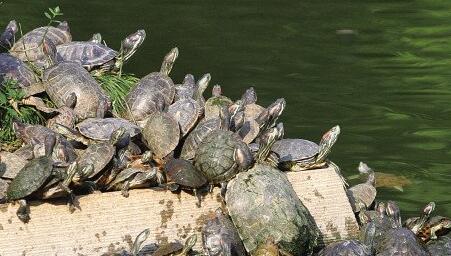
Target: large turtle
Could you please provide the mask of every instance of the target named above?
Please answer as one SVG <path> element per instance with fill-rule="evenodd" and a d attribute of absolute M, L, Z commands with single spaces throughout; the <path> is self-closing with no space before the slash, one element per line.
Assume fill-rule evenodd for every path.
<path fill-rule="evenodd" d="M 70 42 L 72 39 L 67 22 L 63 21 L 56 27 L 51 26 L 39 27 L 27 33 L 17 41 L 15 43 L 10 50 L 10 54 L 25 62 L 29 62 L 40 68 L 46 68 L 53 64 L 53 60 L 49 57 L 44 48 L 48 47 L 52 48 L 58 45 Z"/>
<path fill-rule="evenodd" d="M 262 144 L 260 148 L 262 154 L 259 154 L 258 162 L 248 171 L 237 174 L 235 178 L 228 183 L 225 199 L 229 213 L 248 252 L 252 255 L 259 245 L 264 244 L 268 238 L 273 238 L 275 243 L 283 250 L 293 255 L 311 255 L 319 237 L 319 230 L 308 210 L 299 199 L 284 173 L 277 169 L 268 165 L 263 161 L 267 157 L 263 152 L 269 152 L 272 143 L 280 136 L 279 132 L 276 128 L 273 133 L 262 140 Z"/>
<path fill-rule="evenodd" d="M 395 175 L 397 174 L 375 171 L 364 162 L 360 162 L 358 168 L 360 175 L 353 175 L 346 178 L 350 179 L 359 178 L 364 178 L 368 176 L 372 172 L 374 173 L 376 181 L 375 187 L 378 188 L 380 187 L 391 188 L 404 192 L 403 187 L 406 186 L 411 185 L 412 181 L 406 177 L 402 175 Z"/>
<path fill-rule="evenodd" d="M 224 214 L 219 207 L 215 212 L 214 217 L 208 219 L 202 228 L 202 242 L 204 250 L 208 256 L 223 256 L 221 255 L 237 256 L 246 255 L 246 251 L 237 231 L 233 223 L 228 216 Z"/>
<path fill-rule="evenodd" d="M 96 69 L 98 70 L 97 74 L 110 71 L 117 72 L 121 71 L 123 65 L 136 51 L 143 42 L 146 36 L 145 30 L 138 30 L 138 31 L 126 37 L 121 43 L 121 47 L 119 52 L 115 51 L 103 44 L 93 41 L 75 41 L 63 44 L 57 46 L 58 57 L 65 61 L 73 61 L 79 63 L 89 71 Z"/>
<path fill-rule="evenodd" d="M 39 80 L 35 73 L 23 62 L 19 59 L 7 53 L 0 53 L 0 87 L 3 82 L 7 80 L 13 80 L 17 82 L 17 86 L 24 88 L 29 86 L 32 84 L 39 82 Z"/>
<path fill-rule="evenodd" d="M 140 123 L 143 127 L 145 124 L 145 119 L 151 114 L 157 111 L 160 111 L 169 106 L 173 101 L 175 90 L 174 84 L 171 78 L 168 76 L 178 55 L 178 48 L 173 48 L 164 58 L 160 71 L 151 73 L 142 78 L 129 93 L 126 97 L 127 110 L 125 115 L 127 119 Z"/>
<path fill-rule="evenodd" d="M 10 49 L 14 44 L 15 40 L 15 35 L 18 31 L 19 28 L 16 21 L 15 20 L 11 20 L 8 24 L 5 29 L 0 36 L 0 52 L 6 51 Z"/>
<path fill-rule="evenodd" d="M 406 220 L 404 225 L 411 230 L 412 230 L 413 233 L 418 234 L 424 226 L 429 219 L 429 218 L 431 214 L 435 209 L 435 202 L 430 202 L 422 209 L 421 216 L 419 217 L 413 217 Z"/>
<path fill-rule="evenodd" d="M 97 82 L 80 64 L 72 62 L 62 62 L 45 70 L 43 76 L 44 89 L 57 107 L 68 106 L 74 105 L 73 100 L 75 94 L 76 102 L 74 107 L 74 111 L 79 121 L 83 120 L 90 117 L 98 117 L 103 118 L 107 112 L 111 110 L 111 102 L 108 96 Z"/>
<path fill-rule="evenodd" d="M 194 160 L 195 167 L 205 176 L 210 184 L 217 184 L 228 181 L 241 171 L 248 169 L 252 163 L 253 160 L 252 155 L 247 145 L 243 142 L 239 136 L 230 131 L 222 130 L 215 130 L 205 137 L 196 152 Z"/>
<path fill-rule="evenodd" d="M 154 154 L 157 159 L 161 160 L 168 155 L 175 149 L 179 142 L 180 135 L 180 131 L 179 126 L 177 122 L 170 114 L 162 112 L 156 112 L 150 115 L 146 124 L 142 131 L 142 135 L 145 143 Z"/>
<path fill-rule="evenodd" d="M 340 133 L 340 126 L 335 126 L 323 135 L 319 147 L 316 143 L 302 139 L 283 139 L 275 142 L 271 150 L 279 156 L 280 168 L 287 169 L 293 171 L 299 171 L 317 168 L 321 168 L 327 165 L 326 159 L 332 147 L 335 143 Z"/>
<path fill-rule="evenodd" d="M 374 173 L 370 173 L 366 182 L 359 184 L 353 186 L 347 190 L 347 195 L 348 197 L 354 212 L 359 212 L 363 209 L 367 209 L 371 206 L 374 201 L 376 197 L 377 192 L 375 186 L 375 178 Z"/>

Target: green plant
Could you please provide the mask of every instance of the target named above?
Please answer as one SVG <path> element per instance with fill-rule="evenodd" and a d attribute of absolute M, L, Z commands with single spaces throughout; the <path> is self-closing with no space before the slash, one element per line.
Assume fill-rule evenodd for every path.
<path fill-rule="evenodd" d="M 0 86 L 0 142 L 7 144 L 14 143 L 16 139 L 14 132 L 12 128 L 12 120 L 18 120 L 25 123 L 36 124 L 45 124 L 45 119 L 39 111 L 32 107 L 18 104 L 24 97 L 24 94 L 22 90 L 16 86 L 16 81 L 12 80 L 5 80 Z"/>
<path fill-rule="evenodd" d="M 112 102 L 113 112 L 115 115 L 120 116 L 123 112 L 127 110 L 127 107 L 125 102 L 125 98 L 131 89 L 140 79 L 132 74 L 122 74 L 120 77 L 116 74 L 106 73 L 95 77 L 105 91 L 109 96 Z"/>

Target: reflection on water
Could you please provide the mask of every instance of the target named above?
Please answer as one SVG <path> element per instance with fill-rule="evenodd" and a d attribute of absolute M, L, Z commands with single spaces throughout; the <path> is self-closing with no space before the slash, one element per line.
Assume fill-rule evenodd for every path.
<path fill-rule="evenodd" d="M 416 214 L 423 205 L 432 200 L 437 202 L 437 212 L 451 216 L 451 200 L 448 194 L 451 175 L 451 1 L 343 1 L 263 1 L 259 0 L 219 2 L 215 1 L 110 1 L 106 4 L 99 1 L 42 1 L 8 0 L 0 8 L 0 25 L 4 25 L 12 17 L 22 23 L 24 31 L 45 23 L 42 13 L 46 7 L 60 5 L 71 27 L 75 39 L 83 40 L 100 31 L 109 45 L 117 49 L 121 39 L 138 28 L 145 28 L 149 36 L 144 45 L 126 66 L 128 71 L 141 75 L 157 70 L 165 53 L 175 45 L 182 51 L 172 74 L 175 81 L 181 81 L 185 73 L 192 73 L 197 77 L 206 72 L 212 73 L 212 82 L 222 84 L 226 94 L 236 98 L 249 86 L 256 86 L 260 103 L 268 104 L 278 97 L 286 97 L 287 108 L 283 118 L 288 137 L 300 137 L 318 141 L 323 133 L 335 124 L 341 124 L 342 134 L 331 155 L 331 159 L 341 166 L 346 175 L 354 175 L 359 161 L 365 161 L 373 168 L 382 172 L 403 175 L 413 182 L 401 192 L 388 188 L 380 188 L 378 198 L 398 200 L 405 216 Z"/>

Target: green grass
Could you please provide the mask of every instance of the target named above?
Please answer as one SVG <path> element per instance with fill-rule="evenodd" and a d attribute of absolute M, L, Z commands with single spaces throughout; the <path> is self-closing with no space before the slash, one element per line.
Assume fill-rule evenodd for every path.
<path fill-rule="evenodd" d="M 25 123 L 36 124 L 45 124 L 45 119 L 39 111 L 34 108 L 30 106 L 22 105 L 18 104 L 18 112 L 14 109 L 12 105 L 12 101 L 19 102 L 23 99 L 24 95 L 21 89 L 17 87 L 15 81 L 8 80 L 3 82 L 0 86 L 0 143 L 7 145 L 17 145 L 17 139 L 12 128 L 12 121 L 15 119 Z"/>
<path fill-rule="evenodd" d="M 105 91 L 109 96 L 112 102 L 113 112 L 116 115 L 120 116 L 126 109 L 125 97 L 129 92 L 134 85 L 140 80 L 132 74 L 123 74 L 119 76 L 115 74 L 104 74 L 100 76 L 95 77 Z"/>

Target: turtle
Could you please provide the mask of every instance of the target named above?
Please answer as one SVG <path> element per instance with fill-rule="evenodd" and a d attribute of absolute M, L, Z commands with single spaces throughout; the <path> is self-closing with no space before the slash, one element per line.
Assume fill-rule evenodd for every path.
<path fill-rule="evenodd" d="M 71 129 L 74 129 L 77 119 L 74 111 L 73 108 L 67 106 L 63 106 L 59 108 L 58 107 L 57 112 L 58 114 L 53 117 L 48 119 L 46 123 L 46 127 L 51 129 L 57 133 L 57 129 L 56 124 L 62 125 Z"/>
<path fill-rule="evenodd" d="M 272 144 L 280 136 L 279 132 L 276 128 L 272 134 L 263 139 L 259 150 L 260 152 L 253 167 L 245 172 L 238 173 L 235 178 L 229 181 L 225 197 L 228 211 L 235 226 L 248 253 L 252 255 L 260 245 L 264 244 L 269 237 L 274 238 L 274 243 L 278 245 L 280 249 L 293 255 L 311 255 L 319 237 L 319 230 L 307 208 L 303 204 L 296 194 L 285 174 L 278 169 L 267 164 L 265 160 Z"/>
<path fill-rule="evenodd" d="M 39 83 L 39 78 L 24 62 L 17 58 L 7 53 L 0 53 L 0 88 L 2 83 L 9 80 L 13 80 L 15 83 L 15 85 L 21 88 L 26 88 L 32 84 Z"/>
<path fill-rule="evenodd" d="M 15 34 L 18 32 L 19 28 L 16 21 L 14 20 L 9 21 L 9 22 L 0 36 L 0 52 L 6 51 L 8 50 L 14 45 L 15 41 Z"/>
<path fill-rule="evenodd" d="M 165 164 L 164 171 L 168 180 L 167 187 L 172 191 L 176 191 L 180 189 L 178 188 L 193 190 L 195 195 L 197 195 L 197 189 L 201 188 L 207 184 L 207 180 L 204 175 L 196 170 L 192 163 L 186 160 L 180 159 L 171 159 Z"/>
<path fill-rule="evenodd" d="M 437 240 L 439 236 L 441 236 L 447 233 L 451 230 L 451 220 L 449 217 L 439 216 L 434 216 L 429 219 L 421 229 L 418 234 L 418 235 L 422 241 L 427 242 L 431 240 Z"/>
<path fill-rule="evenodd" d="M 161 160 L 168 155 L 175 149 L 179 142 L 180 132 L 179 126 L 177 122 L 170 114 L 162 112 L 155 112 L 149 116 L 148 120 L 145 126 L 142 131 L 142 135 L 145 143 L 148 147 L 154 154 L 156 158 Z"/>
<path fill-rule="evenodd" d="M 94 178 L 95 176 L 99 176 L 104 173 L 101 173 L 110 162 L 112 160 L 118 149 L 116 145 L 123 137 L 127 135 L 126 129 L 122 127 L 113 132 L 109 141 L 102 141 L 98 143 L 92 144 L 79 156 L 78 160 L 79 169 L 83 168 L 91 164 L 95 167 L 92 173 L 84 173 L 80 172 L 75 176 L 75 180 L 81 181 Z"/>
<path fill-rule="evenodd" d="M 382 256 L 387 255 L 406 255 L 404 256 L 415 255 L 420 256 L 429 254 L 424 246 L 421 242 L 411 230 L 407 228 L 402 228 L 399 208 L 394 201 L 389 201 L 387 204 L 386 212 L 392 223 L 392 228 L 382 234 L 376 242 L 376 248 L 375 246 L 376 255 Z"/>
<path fill-rule="evenodd" d="M 230 131 L 224 130 L 216 130 L 213 131 L 205 137 L 197 150 L 194 159 L 194 164 L 197 170 L 201 172 L 207 179 L 210 185 L 217 184 L 228 181 L 241 171 L 246 170 L 251 166 L 253 160 L 252 155 L 247 145 L 243 142 L 239 136 Z"/>
<path fill-rule="evenodd" d="M 182 137 L 189 133 L 194 126 L 197 122 L 201 108 L 195 100 L 191 98 L 181 98 L 173 103 L 173 104 L 169 106 L 167 113 L 171 115 L 177 122 L 180 126 L 181 135 Z"/>
<path fill-rule="evenodd" d="M 111 71 L 114 72 L 121 72 L 123 64 L 134 54 L 144 41 L 146 34 L 144 30 L 139 30 L 134 33 L 126 37 L 121 43 L 121 48 L 118 52 L 113 50 L 102 43 L 90 41 L 74 41 L 58 45 L 57 48 L 58 57 L 65 61 L 77 62 L 89 71 L 96 70 L 95 75 L 99 75 L 103 73 Z"/>
<path fill-rule="evenodd" d="M 163 178 L 160 173 L 157 167 L 154 167 L 149 170 L 145 168 L 138 168 L 130 167 L 121 171 L 109 185 L 107 190 L 121 190 L 121 194 L 125 197 L 128 197 L 128 190 L 133 188 L 137 188 L 148 187 L 153 183 L 162 184 Z"/>
<path fill-rule="evenodd" d="M 286 102 L 284 98 L 279 98 L 274 102 L 270 105 L 255 118 L 255 120 L 260 126 L 260 134 L 261 134 L 265 133 L 268 129 L 272 128 L 276 124 L 278 119 L 281 115 L 286 106 Z"/>
<path fill-rule="evenodd" d="M 422 210 L 421 216 L 420 217 L 416 217 L 410 218 L 405 221 L 404 226 L 410 229 L 413 233 L 418 234 L 419 234 L 421 230 L 428 221 L 432 212 L 435 210 L 435 202 L 429 202 Z"/>
<path fill-rule="evenodd" d="M 319 146 L 315 143 L 304 139 L 283 139 L 276 141 L 271 149 L 274 152 L 279 156 L 280 167 L 286 170 L 299 171 L 310 169 L 321 168 L 327 166 L 326 158 L 337 139 L 340 132 L 340 127 L 336 125 L 322 136 Z"/>
<path fill-rule="evenodd" d="M 390 173 L 381 172 L 375 171 L 371 168 L 364 162 L 360 162 L 358 168 L 360 175 L 352 175 L 346 179 L 354 179 L 359 177 L 366 178 L 370 172 L 374 173 L 376 181 L 375 187 L 377 188 L 381 187 L 388 188 L 393 188 L 399 191 L 404 192 L 403 187 L 411 185 L 412 181 L 406 177 L 402 175 L 397 175 Z"/>
<path fill-rule="evenodd" d="M 236 256 L 246 255 L 246 250 L 233 223 L 228 216 L 224 214 L 220 207 L 215 212 L 214 216 L 206 221 L 202 228 L 202 243 L 204 250 L 208 256 L 219 256 L 223 255 Z"/>
<path fill-rule="evenodd" d="M 232 100 L 231 100 L 225 96 L 222 95 L 222 90 L 220 85 L 215 85 L 212 90 L 212 97 L 208 99 L 205 103 L 204 110 L 205 108 L 205 112 L 204 114 L 206 119 L 218 117 L 219 115 L 220 109 L 224 106 L 228 108 L 229 107 L 233 104 Z"/>
<path fill-rule="evenodd" d="M 175 88 L 172 79 L 168 76 L 178 55 L 178 48 L 173 48 L 164 58 L 160 71 L 151 73 L 142 78 L 130 91 L 125 98 L 127 109 L 125 116 L 128 119 L 137 122 L 141 121 L 143 126 L 145 123 L 145 119 L 151 114 L 157 111 L 162 111 L 172 103 L 175 93 Z"/>
<path fill-rule="evenodd" d="M 137 256 L 139 253 L 141 249 L 143 243 L 146 241 L 150 234 L 151 233 L 149 228 L 146 229 L 139 233 L 135 239 L 131 248 L 131 255 L 133 256 Z"/>
<path fill-rule="evenodd" d="M 368 209 L 373 203 L 376 197 L 377 191 L 375 187 L 375 178 L 374 173 L 370 173 L 366 182 L 355 185 L 346 190 L 347 195 L 352 207 L 354 212 L 359 212 L 363 209 Z"/>
<path fill-rule="evenodd" d="M 47 68 L 55 62 L 47 55 L 45 48 L 54 48 L 59 45 L 72 41 L 72 38 L 67 21 L 63 21 L 56 27 L 51 26 L 39 27 L 27 33 L 17 40 L 10 50 L 9 53 L 14 56 L 25 62 L 28 62 L 37 67 L 42 69 Z"/>
<path fill-rule="evenodd" d="M 197 236 L 198 235 L 194 234 L 186 238 L 184 246 L 179 243 L 168 243 L 158 247 L 158 249 L 151 255 L 154 256 L 165 256 L 169 255 L 178 256 L 186 256 L 190 255 L 189 253 L 197 242 Z"/>
<path fill-rule="evenodd" d="M 132 138 L 140 134 L 141 130 L 138 126 L 132 123 L 125 119 L 119 118 L 88 118 L 77 124 L 76 127 L 81 134 L 86 137 L 92 140 L 100 141 L 104 141 L 109 139 L 114 131 L 122 127 L 126 129 L 127 132 L 130 136 Z"/>
<path fill-rule="evenodd" d="M 373 242 L 375 231 L 375 227 L 374 223 L 371 223 L 365 227 L 362 231 L 363 235 L 362 237 L 362 241 L 358 240 L 347 240 L 336 242 L 329 244 L 318 253 L 318 256 L 373 256 Z"/>
<path fill-rule="evenodd" d="M 194 96 L 195 88 L 196 84 L 194 76 L 190 74 L 185 75 L 185 76 L 182 84 L 176 84 L 175 87 L 174 102 L 175 102 L 183 98 L 193 98 Z"/>

